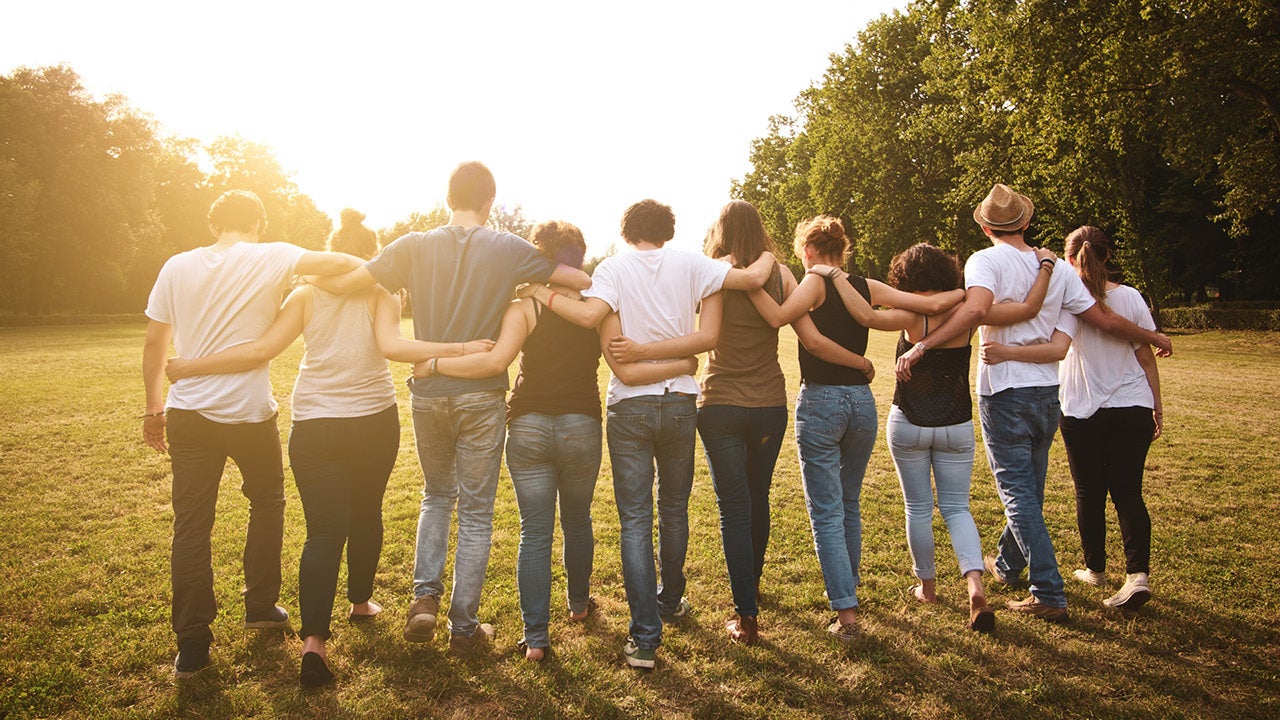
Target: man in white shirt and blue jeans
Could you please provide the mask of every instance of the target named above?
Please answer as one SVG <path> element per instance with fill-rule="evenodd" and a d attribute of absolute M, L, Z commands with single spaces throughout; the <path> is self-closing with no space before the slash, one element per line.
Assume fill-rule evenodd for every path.
<path fill-rule="evenodd" d="M 986 567 L 1000 582 L 1015 583 L 1025 568 L 1030 579 L 1030 597 L 1005 605 L 1012 611 L 1059 622 L 1069 619 L 1056 556 L 1042 513 L 1049 450 L 1060 418 L 1057 363 L 1007 361 L 993 365 L 980 361 L 978 367 L 979 412 L 986 452 L 1008 518 L 994 557 L 986 557 Z M 982 326 L 981 342 L 1008 345 L 1047 344 L 1059 322 L 1059 313 L 1070 313 L 1104 331 L 1135 342 L 1151 344 L 1167 355 L 1173 351 L 1168 336 L 1142 328 L 1098 306 L 1078 277 L 1061 261 L 1039 260 L 1023 237 L 1035 209 L 1030 199 L 998 183 L 974 211 L 974 218 L 993 245 L 972 255 L 965 264 L 966 299 L 948 320 L 897 360 L 898 380 L 909 381 L 911 367 L 930 349 L 979 324 L 993 303 L 1024 298 L 1043 262 L 1055 266 L 1048 291 L 1038 316 L 1006 327 Z"/>
<path fill-rule="evenodd" d="M 266 227 L 265 209 L 257 196 L 247 191 L 228 191 L 212 204 L 208 218 L 216 243 L 172 256 L 161 269 L 147 303 L 148 324 L 143 359 L 146 405 L 143 426 L 144 442 L 170 456 L 173 473 L 172 622 L 179 648 L 174 669 L 183 678 L 208 665 L 212 623 L 218 610 L 213 588 L 211 540 L 218 489 L 228 456 L 234 460 L 243 478 L 241 490 L 251 504 L 244 554 L 246 628 L 283 627 L 288 613 L 276 604 L 280 589 L 284 499 L 281 447 L 267 363 L 245 372 L 197 376 L 175 382 L 164 397 L 164 371 L 171 339 L 179 358 L 204 357 L 259 338 L 274 320 L 294 274 L 326 275 L 346 272 L 363 263 L 359 258 L 335 253 L 310 252 L 289 243 L 258 243 Z"/>

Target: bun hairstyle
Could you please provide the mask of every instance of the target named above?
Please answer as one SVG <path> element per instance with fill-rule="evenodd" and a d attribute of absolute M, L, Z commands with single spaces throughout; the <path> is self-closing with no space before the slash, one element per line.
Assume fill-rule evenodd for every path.
<path fill-rule="evenodd" d="M 897 289 L 906 292 L 942 292 L 961 288 L 963 275 L 956 257 L 930 244 L 918 243 L 899 253 L 892 259 L 888 276 L 888 283 Z"/>
<path fill-rule="evenodd" d="M 797 227 L 794 248 L 795 254 L 799 257 L 803 257 L 805 248 L 811 248 L 817 257 L 830 258 L 839 258 L 842 265 L 849 245 L 842 223 L 838 218 L 828 215 L 820 215 L 800 223 Z"/>
<path fill-rule="evenodd" d="M 774 251 L 774 245 L 763 225 L 760 215 L 754 206 L 744 201 L 736 200 L 724 205 L 706 240 L 704 251 L 709 257 L 716 258 L 732 255 L 735 262 L 740 266 L 745 267 L 753 263 L 766 251 Z"/>
<path fill-rule="evenodd" d="M 360 226 L 366 218 L 365 214 L 353 208 L 345 208 L 340 213 L 340 224 L 343 228 Z"/>
<path fill-rule="evenodd" d="M 352 208 L 345 208 L 340 213 L 340 227 L 331 233 L 326 243 L 326 250 L 334 252 L 343 252 L 364 259 L 369 260 L 381 251 L 376 233 L 362 225 L 366 215 Z"/>
<path fill-rule="evenodd" d="M 1091 226 L 1082 226 L 1071 232 L 1066 238 L 1064 251 L 1085 286 L 1100 305 L 1106 308 L 1106 285 L 1112 278 L 1112 246 L 1106 235 L 1101 229 Z"/>
<path fill-rule="evenodd" d="M 542 254 L 556 263 L 570 266 L 581 270 L 585 258 L 586 244 L 580 229 L 568 222 L 552 220 L 536 224 L 530 233 L 529 241 L 537 247 Z"/>

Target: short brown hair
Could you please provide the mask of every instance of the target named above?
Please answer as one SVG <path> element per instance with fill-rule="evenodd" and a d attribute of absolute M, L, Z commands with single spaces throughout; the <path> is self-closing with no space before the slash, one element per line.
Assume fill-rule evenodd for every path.
<path fill-rule="evenodd" d="M 449 181 L 447 202 L 450 209 L 458 211 L 480 211 L 496 197 L 496 183 L 492 174 L 486 166 L 476 160 L 459 164 L 452 172 Z"/>
<path fill-rule="evenodd" d="M 774 248 L 773 242 L 764 227 L 760 215 L 754 206 L 742 200 L 734 200 L 724 206 L 705 243 L 704 251 L 709 257 L 718 258 L 731 254 L 735 262 L 744 267 L 753 263 L 766 251 L 772 252 Z"/>
<path fill-rule="evenodd" d="M 530 232 L 529 241 L 537 247 L 542 254 L 556 263 L 581 269 L 585 255 L 586 245 L 580 229 L 568 222 L 552 220 L 538 223 Z"/>
<path fill-rule="evenodd" d="M 794 251 L 798 257 L 803 257 L 803 249 L 810 246 L 819 257 L 840 258 L 842 264 L 849 245 L 842 222 L 838 218 L 828 215 L 819 215 L 798 224 L 794 245 Z"/>
<path fill-rule="evenodd" d="M 637 244 L 642 241 L 662 245 L 674 236 L 674 215 L 670 207 L 652 199 L 646 199 L 629 206 L 624 213 L 621 223 L 621 233 L 625 241 L 631 244 Z"/>
<path fill-rule="evenodd" d="M 229 231 L 247 233 L 252 232 L 256 224 L 259 234 L 265 234 L 267 224 L 265 208 L 261 200 L 255 193 L 245 190 L 230 190 L 219 196 L 210 207 L 208 214 L 208 222 L 215 232 L 219 234 Z"/>
<path fill-rule="evenodd" d="M 904 292 L 942 292 L 961 288 L 963 275 L 956 257 L 932 245 L 925 243 L 918 243 L 897 254 L 892 259 L 888 276 L 889 284 Z"/>

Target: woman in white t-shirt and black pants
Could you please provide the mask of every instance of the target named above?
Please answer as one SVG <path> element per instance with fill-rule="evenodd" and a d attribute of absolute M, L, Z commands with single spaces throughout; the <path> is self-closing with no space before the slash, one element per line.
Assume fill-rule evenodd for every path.
<path fill-rule="evenodd" d="M 1158 372 L 1152 347 L 1120 340 L 1064 312 L 1050 344 L 1063 359 L 1059 369 L 1061 415 L 1060 426 L 1076 492 L 1076 514 L 1086 568 L 1074 571 L 1074 579 L 1095 586 L 1106 586 L 1106 500 L 1109 493 L 1118 515 L 1126 559 L 1126 579 L 1119 592 L 1103 601 L 1106 606 L 1135 611 L 1152 597 L 1149 585 L 1151 521 L 1141 493 L 1145 459 L 1151 442 L 1162 434 L 1162 405 Z M 1155 330 L 1154 321 L 1139 291 L 1112 281 L 1110 269 L 1111 244 L 1098 227 L 1082 226 L 1067 236 L 1064 255 L 1098 303 L 1145 329 Z M 984 346 L 984 358 L 1017 359 L 1016 353 L 1033 347 Z"/>

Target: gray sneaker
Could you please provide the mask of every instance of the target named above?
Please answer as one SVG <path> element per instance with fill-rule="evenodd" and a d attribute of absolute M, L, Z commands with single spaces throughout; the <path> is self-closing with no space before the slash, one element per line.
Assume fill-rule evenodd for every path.
<path fill-rule="evenodd" d="M 246 610 L 245 622 L 244 627 L 248 629 L 261 629 L 282 628 L 287 626 L 289 616 L 286 610 L 278 605 L 273 605 L 270 609 L 252 611 Z"/>
<path fill-rule="evenodd" d="M 636 646 L 629 637 L 624 649 L 624 657 L 626 664 L 630 667 L 640 669 L 653 669 L 656 665 L 656 651 L 653 649 L 642 649 Z"/>
<path fill-rule="evenodd" d="M 1108 607 L 1120 609 L 1126 611 L 1136 611 L 1151 599 L 1151 592 L 1147 573 L 1134 573 L 1128 575 L 1124 584 L 1116 594 L 1104 600 L 1103 604 Z"/>
<path fill-rule="evenodd" d="M 407 642 L 429 643 L 433 640 L 439 609 L 439 599 L 432 595 L 425 595 L 415 599 L 408 612 L 408 616 L 403 635 Z"/>
<path fill-rule="evenodd" d="M 665 620 L 674 620 L 684 617 L 692 611 L 691 603 L 683 596 L 673 609 L 669 611 L 665 611 L 660 608 L 660 616 Z"/>
<path fill-rule="evenodd" d="M 467 654 L 477 652 L 487 652 L 491 645 L 495 634 L 493 626 L 488 623 L 480 623 L 470 635 L 455 634 L 451 632 L 449 646 L 450 652 L 454 654 Z"/>

